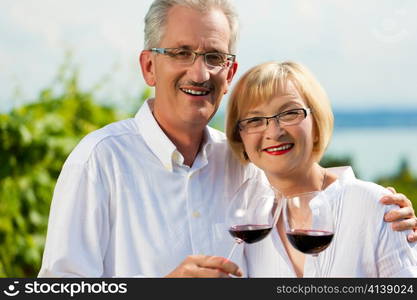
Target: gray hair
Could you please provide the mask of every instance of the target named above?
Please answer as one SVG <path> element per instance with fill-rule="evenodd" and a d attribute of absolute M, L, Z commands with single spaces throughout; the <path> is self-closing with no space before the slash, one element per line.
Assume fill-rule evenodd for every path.
<path fill-rule="evenodd" d="M 229 24 L 231 34 L 229 44 L 229 51 L 234 54 L 238 35 L 238 18 L 237 13 L 231 2 L 228 0 L 155 0 L 152 4 L 145 18 L 145 27 L 144 32 L 145 36 L 144 45 L 145 49 L 149 49 L 153 47 L 158 47 L 161 40 L 164 34 L 167 17 L 169 9 L 176 5 L 188 7 L 199 11 L 204 12 L 211 8 L 219 8 L 225 15 Z"/>

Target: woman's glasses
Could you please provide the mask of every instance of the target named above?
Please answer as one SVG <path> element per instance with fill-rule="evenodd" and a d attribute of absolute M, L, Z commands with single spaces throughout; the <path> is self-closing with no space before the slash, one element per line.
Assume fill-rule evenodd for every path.
<path fill-rule="evenodd" d="M 311 113 L 311 109 L 307 108 L 299 108 L 297 109 L 293 109 L 279 113 L 279 114 L 269 117 L 253 117 L 238 121 L 237 126 L 240 131 L 244 131 L 246 133 L 257 133 L 265 131 L 269 123 L 269 120 L 273 119 L 281 126 L 286 126 L 295 125 L 299 123 L 307 117 L 307 115 Z"/>

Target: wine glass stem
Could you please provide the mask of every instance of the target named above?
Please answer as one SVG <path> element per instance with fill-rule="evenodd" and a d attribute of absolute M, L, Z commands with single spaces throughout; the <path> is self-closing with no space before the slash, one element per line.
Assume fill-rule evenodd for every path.
<path fill-rule="evenodd" d="M 234 245 L 231 250 L 227 258 L 227 260 L 230 260 L 236 248 L 239 244 L 238 242 L 235 242 Z"/>
<path fill-rule="evenodd" d="M 318 258 L 318 257 L 317 253 L 316 255 L 313 255 L 314 264 L 315 264 L 316 273 L 316 277 L 320 278 L 322 277 L 321 270 Z"/>

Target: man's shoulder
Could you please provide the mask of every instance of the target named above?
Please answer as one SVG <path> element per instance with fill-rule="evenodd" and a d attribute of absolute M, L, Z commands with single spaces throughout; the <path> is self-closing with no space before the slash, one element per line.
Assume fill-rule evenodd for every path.
<path fill-rule="evenodd" d="M 221 131 L 209 126 L 207 126 L 210 136 L 210 137 L 214 143 L 223 144 L 227 144 L 226 134 Z"/>
<path fill-rule="evenodd" d="M 96 150 L 98 146 L 103 144 L 106 141 L 112 140 L 113 141 L 119 139 L 124 136 L 129 135 L 137 135 L 139 134 L 137 126 L 133 118 L 118 121 L 107 125 L 86 135 L 73 150 L 67 160 L 67 163 L 83 164 L 88 161 L 91 156 Z M 99 150 L 102 151 L 104 147 Z"/>
<path fill-rule="evenodd" d="M 237 159 L 233 154 L 228 144 L 226 134 L 221 131 L 211 127 L 207 127 L 210 137 L 210 142 L 212 149 L 212 153 L 214 153 L 217 157 L 222 156 L 226 159 L 228 164 L 233 163 L 240 164 Z"/>
<path fill-rule="evenodd" d="M 249 178 L 257 178 L 260 180 L 265 181 L 265 176 L 263 172 L 257 167 L 251 163 L 242 164 L 236 156 L 232 152 L 228 144 L 226 135 L 222 132 L 214 128 L 208 127 L 212 141 L 214 145 L 214 151 L 216 159 L 219 159 L 219 156 L 222 156 L 223 160 L 221 160 L 226 168 L 225 172 L 230 175 L 237 180 L 237 183 L 242 182 Z"/>

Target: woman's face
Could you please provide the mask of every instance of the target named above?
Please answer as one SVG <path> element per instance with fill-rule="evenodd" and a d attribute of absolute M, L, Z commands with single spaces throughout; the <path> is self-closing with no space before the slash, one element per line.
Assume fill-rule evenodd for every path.
<path fill-rule="evenodd" d="M 314 162 L 312 155 L 314 142 L 316 138 L 311 114 L 308 114 L 306 118 L 301 120 L 298 124 L 292 125 L 279 125 L 275 119 L 270 119 L 265 130 L 261 132 L 249 133 L 244 130 L 240 130 L 240 135 L 244 145 L 245 150 L 251 162 L 260 168 L 265 171 L 266 175 L 286 176 L 307 170 Z M 241 119 L 245 119 L 255 117 L 269 117 L 292 109 L 303 108 L 307 108 L 306 104 L 291 81 L 288 81 L 284 93 L 278 93 L 268 101 L 260 105 L 249 110 Z"/>

